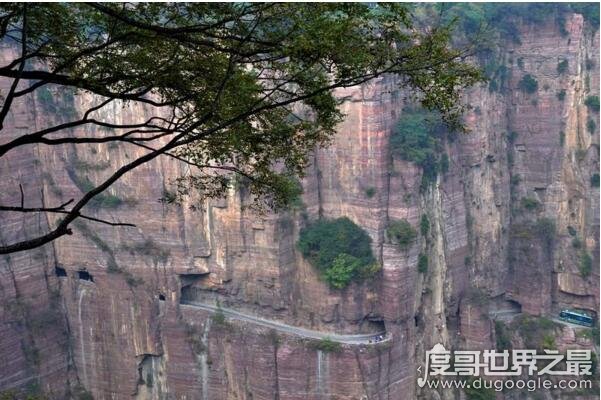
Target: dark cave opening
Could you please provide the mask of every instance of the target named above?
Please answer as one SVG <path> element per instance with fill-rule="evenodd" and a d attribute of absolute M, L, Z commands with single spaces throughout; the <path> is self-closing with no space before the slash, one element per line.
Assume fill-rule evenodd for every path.
<path fill-rule="evenodd" d="M 386 331 L 385 322 L 382 320 L 368 320 L 370 331 L 379 332 L 384 332 Z"/>
<path fill-rule="evenodd" d="M 81 280 L 92 282 L 94 282 L 93 276 L 87 271 L 83 270 L 79 270 L 78 273 L 78 278 Z"/>
<path fill-rule="evenodd" d="M 204 273 L 200 274 L 183 274 L 179 275 L 180 279 L 180 302 L 191 301 L 200 301 L 201 296 L 203 291 L 201 287 L 197 286 L 198 285 L 202 286 L 205 281 L 209 279 L 209 273 Z"/>
<path fill-rule="evenodd" d="M 159 294 L 158 299 L 159 297 L 159 301 L 165 301 L 166 299 L 165 295 L 163 294 Z"/>
<path fill-rule="evenodd" d="M 196 288 L 189 286 L 183 286 L 181 289 L 180 298 L 180 302 L 184 302 L 199 301 L 201 296 L 200 290 Z"/>
<path fill-rule="evenodd" d="M 507 298 L 506 303 L 510 310 L 516 313 L 521 313 L 522 311 L 522 307 L 520 303 L 514 300 L 508 299 Z"/>
<path fill-rule="evenodd" d="M 67 273 L 65 269 L 61 267 L 57 266 L 55 266 L 55 275 L 58 277 L 67 277 Z"/>

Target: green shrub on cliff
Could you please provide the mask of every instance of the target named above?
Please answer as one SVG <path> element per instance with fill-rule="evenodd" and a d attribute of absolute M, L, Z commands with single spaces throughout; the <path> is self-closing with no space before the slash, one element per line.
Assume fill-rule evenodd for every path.
<path fill-rule="evenodd" d="M 301 230 L 297 245 L 303 256 L 315 267 L 319 270 L 323 279 L 332 287 L 338 289 L 346 287 L 351 281 L 367 278 L 374 275 L 379 270 L 375 266 L 376 261 L 373 255 L 371 247 L 371 239 L 365 231 L 346 217 L 331 220 L 321 219 L 309 225 Z"/>
<path fill-rule="evenodd" d="M 518 88 L 522 91 L 531 94 L 536 93 L 538 89 L 538 81 L 532 76 L 533 75 L 527 74 L 523 76 L 523 78 L 519 81 L 518 86 Z"/>
<path fill-rule="evenodd" d="M 592 259 L 590 255 L 584 250 L 580 253 L 579 260 L 579 268 L 580 274 L 583 278 L 587 278 L 591 273 L 592 271 Z"/>
<path fill-rule="evenodd" d="M 422 109 L 406 109 L 403 113 L 396 126 L 390 141 L 392 151 L 396 155 L 400 156 L 402 159 L 413 162 L 419 165 L 423 165 L 430 157 L 434 156 L 434 152 L 437 145 L 437 139 L 433 133 L 439 124 L 439 120 L 435 114 Z"/>
<path fill-rule="evenodd" d="M 520 43 L 519 24 L 539 25 L 555 20 L 562 35 L 566 34 L 565 23 L 565 15 L 574 12 L 582 14 L 584 18 L 594 30 L 598 29 L 599 23 L 599 3 L 494 3 L 488 2 L 476 3 L 460 2 L 458 3 L 438 3 L 433 6 L 442 17 L 443 22 L 451 22 L 456 18 L 457 30 L 469 37 L 497 34 L 516 43 Z M 479 47 L 486 46 L 486 43 L 478 43 Z"/>
<path fill-rule="evenodd" d="M 334 341 L 328 337 L 322 339 L 311 341 L 309 346 L 313 349 L 324 352 L 330 352 L 337 353 L 342 351 L 342 345 L 338 342 Z"/>
<path fill-rule="evenodd" d="M 422 214 L 420 221 L 420 232 L 422 236 L 426 236 L 428 234 L 430 227 L 430 223 L 427 214 Z"/>
<path fill-rule="evenodd" d="M 330 267 L 324 270 L 322 275 L 325 281 L 332 287 L 337 289 L 341 289 L 347 286 L 358 273 L 361 268 L 361 261 L 352 255 L 342 253 L 337 256 Z"/>
<path fill-rule="evenodd" d="M 386 232 L 389 239 L 394 243 L 398 244 L 402 250 L 406 250 L 413 241 L 414 241 L 417 236 L 417 232 L 409 222 L 405 218 L 400 220 L 391 220 L 388 225 Z"/>
<path fill-rule="evenodd" d="M 448 170 L 448 158 L 446 164 L 441 159 L 440 154 L 441 152 L 440 139 L 445 129 L 439 114 L 422 109 L 405 109 L 397 123 L 390 139 L 390 146 L 392 154 L 404 160 L 412 162 L 420 166 L 423 170 L 422 181 L 423 186 L 435 180 L 438 172 Z"/>
<path fill-rule="evenodd" d="M 522 197 L 521 202 L 521 206 L 525 209 L 530 210 L 530 211 L 539 209 L 541 207 L 541 203 L 537 200 L 533 198 Z"/>
<path fill-rule="evenodd" d="M 525 348 L 541 350 L 545 348 L 554 347 L 555 337 L 555 330 L 561 327 L 560 325 L 544 317 L 538 317 L 526 315 L 522 315 L 515 318 L 511 324 L 511 327 L 524 339 Z"/>
<path fill-rule="evenodd" d="M 511 333 L 507 328 L 504 322 L 499 320 L 495 320 L 495 329 L 496 349 L 497 351 L 509 350 L 512 348 L 511 337 Z"/>
<path fill-rule="evenodd" d="M 599 96 L 588 96 L 585 100 L 585 105 L 592 111 L 598 113 L 599 111 L 600 105 L 600 101 Z"/>
<path fill-rule="evenodd" d="M 568 69 L 568 60 L 563 59 L 565 60 L 560 61 L 557 66 L 557 70 L 560 75 L 565 73 Z"/>
<path fill-rule="evenodd" d="M 543 242 L 549 251 L 552 247 L 555 239 L 556 233 L 556 228 L 555 221 L 549 218 L 538 218 L 534 225 L 534 228 L 537 235 Z"/>
<path fill-rule="evenodd" d="M 418 272 L 424 274 L 427 272 L 428 266 L 428 257 L 425 253 L 420 253 L 418 257 L 418 262 L 417 266 Z"/>
<path fill-rule="evenodd" d="M 587 124 L 587 129 L 590 134 L 594 134 L 596 129 L 596 124 L 594 120 L 592 119 L 588 119 Z"/>

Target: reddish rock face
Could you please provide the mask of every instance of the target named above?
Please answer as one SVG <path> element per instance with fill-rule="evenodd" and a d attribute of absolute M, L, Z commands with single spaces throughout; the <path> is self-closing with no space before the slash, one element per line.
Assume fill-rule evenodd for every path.
<path fill-rule="evenodd" d="M 109 191 L 124 200 L 119 207 L 89 211 L 98 215 L 137 223 L 137 228 L 113 228 L 86 223 L 74 225 L 74 234 L 37 250 L 0 258 L 2 317 L 0 325 L 0 389 L 21 388 L 35 384 L 61 398 L 81 385 L 99 399 L 316 399 L 406 399 L 436 396 L 416 388 L 416 370 L 427 350 L 440 341 L 448 348 L 492 348 L 494 323 L 488 317 L 495 304 L 510 300 L 526 314 L 552 315 L 565 306 L 595 310 L 599 300 L 599 189 L 590 187 L 589 176 L 598 169 L 599 132 L 587 133 L 586 120 L 591 117 L 599 127 L 599 116 L 582 104 L 589 94 L 598 94 L 599 70 L 582 68 L 587 59 L 599 59 L 599 35 L 585 30 L 581 15 L 567 18 L 568 36 L 562 36 L 554 25 L 521 28 L 521 45 L 505 44 L 501 57 L 510 70 L 507 91 L 491 93 L 487 88 L 475 88 L 465 95 L 471 108 L 465 119 L 471 132 L 445 144 L 451 167 L 428 190 L 420 192 L 421 170 L 414 165 L 391 157 L 387 141 L 406 101 L 393 76 L 339 93 L 350 98 L 341 106 L 347 115 L 330 147 L 316 150 L 313 163 L 303 183 L 306 210 L 260 217 L 241 210 L 242 194 L 232 191 L 226 200 L 213 201 L 196 210 L 158 203 L 166 185 L 183 172 L 183 166 L 165 158 L 136 169 Z M 79 194 L 78 177 L 97 181 L 115 167 L 141 154 L 137 148 L 98 146 L 23 147 L 0 159 L 2 177 L 13 171 L 30 171 L 19 178 L 29 199 L 43 192 L 43 205 L 55 205 Z M 374 252 L 382 265 L 381 276 L 373 282 L 337 291 L 329 289 L 294 247 L 304 220 L 347 216 L 370 233 Z M 383 323 L 392 340 L 375 346 L 344 346 L 339 353 L 318 351 L 304 340 L 237 321 L 219 321 L 202 311 L 178 306 L 182 293 L 201 301 L 213 302 L 258 316 L 308 328 L 345 333 L 370 332 Z M 421 237 L 405 252 L 385 240 L 388 220 L 405 218 L 417 227 L 422 213 L 432 222 L 427 237 Z M 0 238 L 6 242 L 45 230 L 56 221 L 56 216 L 2 215 Z M 15 106 L 6 121 L 14 135 L 49 124 L 49 118 L 35 98 Z M 18 185 L 11 178 L 0 181 L 0 204 L 10 204 L 20 198 Z M 145 110 L 117 107 L 106 111 L 106 117 L 135 122 Z M 540 82 L 536 96 L 518 91 L 518 81 L 528 72 Z M 579 274 L 578 255 L 584 248 L 593 258 L 593 274 L 584 278 Z M 549 244 L 536 223 L 545 218 L 552 219 L 557 233 Z M 416 268 L 419 252 L 429 255 L 428 272 L 422 275 Z M 575 249 L 567 227 L 574 228 L 584 247 Z M 569 72 L 558 77 L 557 61 L 568 59 Z M 522 198 L 535 199 L 540 205 L 534 210 L 523 209 Z M 566 329 L 561 343 L 574 344 L 577 338 Z M 77 109 L 93 99 L 76 97 Z M 555 94 L 565 88 L 566 98 L 561 102 Z"/>

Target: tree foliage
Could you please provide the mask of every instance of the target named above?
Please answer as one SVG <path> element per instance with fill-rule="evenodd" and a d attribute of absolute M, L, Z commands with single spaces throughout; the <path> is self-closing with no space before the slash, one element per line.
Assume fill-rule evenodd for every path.
<path fill-rule="evenodd" d="M 327 337 L 325 338 L 311 341 L 309 345 L 312 349 L 328 353 L 340 353 L 343 349 L 341 343 L 333 340 Z"/>
<path fill-rule="evenodd" d="M 355 276 L 357 276 L 362 267 L 361 261 L 357 258 L 351 255 L 344 253 L 340 253 L 334 260 L 330 267 L 323 271 L 323 278 L 330 286 L 336 289 L 341 289 L 347 286 L 352 281 Z"/>
<path fill-rule="evenodd" d="M 428 233 L 430 228 L 430 222 L 428 217 L 427 214 L 422 214 L 421 218 L 420 219 L 420 232 L 422 236 L 427 236 Z"/>
<path fill-rule="evenodd" d="M 420 253 L 418 257 L 418 262 L 417 266 L 418 272 L 424 274 L 427 272 L 428 268 L 428 258 L 427 254 L 423 253 Z"/>
<path fill-rule="evenodd" d="M 600 175 L 599 173 L 595 173 L 591 175 L 590 180 L 591 187 L 599 187 L 600 185 Z"/>
<path fill-rule="evenodd" d="M 530 94 L 535 93 L 537 92 L 538 88 L 538 82 L 532 75 L 528 74 L 527 74 L 522 77 L 518 84 L 518 88 L 522 91 Z"/>
<path fill-rule="evenodd" d="M 523 208 L 531 211 L 539 209 L 542 205 L 537 199 L 526 197 L 522 197 L 520 203 Z"/>
<path fill-rule="evenodd" d="M 518 29 L 520 23 L 532 25 L 538 25 L 552 21 L 559 25 L 561 30 L 565 21 L 565 16 L 569 13 L 580 13 L 594 30 L 598 29 L 599 23 L 599 3 L 473 3 L 461 2 L 459 3 L 438 3 L 435 7 L 436 11 L 441 13 L 443 20 L 447 22 L 457 18 L 457 23 L 461 32 L 467 35 L 474 35 L 487 31 L 497 33 L 504 37 L 519 43 L 520 39 Z"/>
<path fill-rule="evenodd" d="M 580 273 L 583 278 L 586 278 L 591 274 L 592 270 L 592 258 L 588 253 L 586 250 L 582 250 L 579 256 L 579 265 L 578 263 L 579 271 Z"/>
<path fill-rule="evenodd" d="M 400 85 L 416 89 L 425 108 L 439 110 L 447 123 L 458 127 L 461 110 L 459 99 L 461 89 L 480 80 L 478 69 L 464 62 L 467 49 L 455 49 L 450 46 L 451 26 L 441 25 L 426 29 L 414 25 L 405 4 L 325 3 L 132 3 L 125 6 L 115 3 L 7 3 L 0 6 L 0 41 L 16 50 L 16 57 L 0 68 L 0 76 L 13 82 L 0 111 L 0 130 L 12 105 L 38 93 L 49 113 L 57 110 L 54 94 L 71 92 L 71 96 L 90 95 L 97 101 L 87 109 L 51 118 L 56 123 L 36 131 L 31 131 L 0 144 L 0 157 L 21 146 L 36 144 L 49 145 L 121 142 L 147 151 L 142 155 L 119 166 L 75 199 L 65 199 L 65 203 L 46 208 L 0 205 L 0 211 L 62 213 L 64 217 L 43 234 L 0 247 L 0 254 L 30 249 L 71 233 L 70 225 L 76 218 L 85 218 L 86 205 L 130 171 L 160 156 L 168 156 L 191 166 L 174 184 L 172 201 L 179 201 L 193 191 L 203 198 L 224 196 L 231 184 L 233 174 L 242 177 L 253 205 L 277 208 L 286 205 L 295 188 L 289 177 L 302 175 L 308 161 L 308 153 L 318 145 L 326 145 L 343 117 L 334 90 L 353 86 L 390 72 L 401 75 Z M 116 104 L 125 108 L 143 105 L 145 119 L 124 124 L 117 114 L 110 120 L 103 111 Z M 84 128 L 100 127 L 105 135 L 92 135 Z"/>
<path fill-rule="evenodd" d="M 569 63 L 567 59 L 563 59 L 565 60 L 560 61 L 557 66 L 557 71 L 559 75 L 566 73 L 568 70 Z"/>
<path fill-rule="evenodd" d="M 417 232 L 413 226 L 405 219 L 399 220 L 391 220 L 388 225 L 386 232 L 389 239 L 395 243 L 399 245 L 402 250 L 406 250 L 409 246 L 417 237 Z"/>
<path fill-rule="evenodd" d="M 599 114 L 600 102 L 599 96 L 593 95 L 589 95 L 585 100 L 585 105 L 592 111 Z"/>
<path fill-rule="evenodd" d="M 393 156 L 397 156 L 404 160 L 413 162 L 421 167 L 423 171 L 422 182 L 424 185 L 435 180 L 438 173 L 448 168 L 448 159 L 441 155 L 441 139 L 445 131 L 445 127 L 438 113 L 422 109 L 409 108 L 405 110 L 399 119 L 390 138 L 390 145 Z"/>
<path fill-rule="evenodd" d="M 515 318 L 511 324 L 511 328 L 518 332 L 524 341 L 525 347 L 532 349 L 537 349 L 542 350 L 546 344 L 550 341 L 549 339 L 545 340 L 545 337 L 555 337 L 555 330 L 561 326 L 556 323 L 544 317 L 537 317 L 525 315 L 522 315 Z"/>
<path fill-rule="evenodd" d="M 365 231 L 346 217 L 332 220 L 320 219 L 301 230 L 297 246 L 306 259 L 319 270 L 325 281 L 329 283 L 331 287 L 338 289 L 345 288 L 353 279 L 368 278 L 377 272 L 376 262 L 371 249 L 371 239 Z"/>

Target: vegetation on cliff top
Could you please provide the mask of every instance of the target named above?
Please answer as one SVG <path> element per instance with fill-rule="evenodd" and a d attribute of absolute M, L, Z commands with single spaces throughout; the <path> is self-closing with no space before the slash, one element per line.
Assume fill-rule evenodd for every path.
<path fill-rule="evenodd" d="M 471 3 L 463 2 L 461 3 L 440 3 L 435 5 L 435 10 L 441 13 L 444 21 L 450 21 L 456 18 L 460 31 L 467 35 L 475 35 L 487 30 L 497 32 L 503 37 L 508 38 L 519 43 L 520 39 L 518 27 L 520 23 L 538 25 L 550 21 L 554 21 L 559 25 L 561 34 L 567 33 L 563 27 L 567 13 L 580 13 L 594 30 L 598 29 L 599 23 L 599 3 Z"/>
<path fill-rule="evenodd" d="M 378 271 L 379 267 L 373 255 L 371 247 L 371 239 L 365 231 L 346 217 L 331 220 L 321 219 L 310 224 L 301 230 L 297 245 L 303 256 L 319 271 L 321 276 L 332 288 L 341 289 L 347 286 L 354 280 L 360 280 L 371 277 Z"/>
<path fill-rule="evenodd" d="M 566 18 L 571 13 L 580 13 L 584 18 L 587 29 L 597 30 L 599 25 L 599 3 L 473 3 L 461 2 L 459 3 L 438 3 L 434 5 L 426 5 L 420 4 L 415 6 L 422 14 L 432 18 L 440 18 L 445 22 L 456 21 L 457 40 L 469 42 L 476 50 L 476 55 L 483 68 L 485 76 L 489 79 L 489 90 L 493 92 L 506 90 L 511 68 L 512 58 L 508 59 L 499 53 L 499 43 L 500 39 L 512 41 L 517 44 L 521 43 L 520 29 L 524 26 L 555 25 L 560 34 L 565 37 L 569 34 L 566 28 Z M 568 64 L 565 59 L 558 64 L 558 71 L 561 75 L 567 71 Z M 517 65 L 519 69 L 524 69 L 523 59 L 517 58 Z M 587 63 L 587 67 L 593 63 Z"/>

